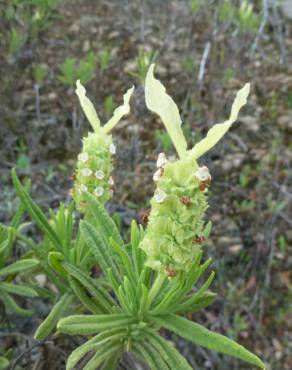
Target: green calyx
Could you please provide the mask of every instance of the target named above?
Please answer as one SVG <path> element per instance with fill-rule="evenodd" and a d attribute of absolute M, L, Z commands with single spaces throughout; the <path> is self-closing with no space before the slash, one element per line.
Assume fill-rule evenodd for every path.
<path fill-rule="evenodd" d="M 157 187 L 151 202 L 151 211 L 149 217 L 149 221 L 144 238 L 140 245 L 147 256 L 147 260 L 146 265 L 157 271 L 164 271 L 170 276 L 180 271 L 189 271 L 196 256 L 200 249 L 205 238 L 204 233 L 204 224 L 203 217 L 208 206 L 206 192 L 207 194 L 207 182 L 205 188 L 201 187 L 202 182 L 197 176 L 198 167 L 195 161 L 188 159 L 174 162 L 166 161 L 164 167 L 160 167 L 154 177 L 157 182 Z"/>

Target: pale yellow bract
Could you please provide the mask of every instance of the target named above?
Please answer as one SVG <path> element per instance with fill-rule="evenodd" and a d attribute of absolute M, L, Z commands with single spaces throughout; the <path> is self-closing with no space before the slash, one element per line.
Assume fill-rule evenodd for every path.
<path fill-rule="evenodd" d="M 165 92 L 166 90 L 162 83 L 158 80 L 154 78 L 153 72 L 154 68 L 154 63 L 149 68 L 146 76 L 145 85 L 145 96 L 146 104 L 147 108 L 151 110 L 160 116 L 165 126 L 178 153 L 181 158 L 186 155 L 187 144 L 181 127 L 181 123 L 182 123 L 177 105 L 169 95 Z"/>
<path fill-rule="evenodd" d="M 228 120 L 222 123 L 216 124 L 209 130 L 205 138 L 195 145 L 192 150 L 189 151 L 189 155 L 196 160 L 213 147 L 225 134 L 229 129 L 233 123 L 237 120 L 240 109 L 247 103 L 247 99 L 250 89 L 250 83 L 246 83 L 243 88 L 238 91 L 235 99 L 232 106 L 230 116 Z"/>
<path fill-rule="evenodd" d="M 161 82 L 153 76 L 154 64 L 152 64 L 148 70 L 145 82 L 145 98 L 147 107 L 160 116 L 168 132 L 180 158 L 182 159 L 188 157 L 196 160 L 209 150 L 221 139 L 231 126 L 237 119 L 240 109 L 246 104 L 248 95 L 250 90 L 250 84 L 246 83 L 242 89 L 238 91 L 232 107 L 230 116 L 228 120 L 222 123 L 216 124 L 208 131 L 207 136 L 194 146 L 191 150 L 187 151 L 187 144 L 181 128 L 181 123 L 182 123 L 177 105 L 167 93 L 165 88 Z"/>
<path fill-rule="evenodd" d="M 97 114 L 95 109 L 92 103 L 86 95 L 86 90 L 79 80 L 77 80 L 76 85 L 76 89 L 75 91 L 79 99 L 82 108 L 84 112 L 94 131 L 98 131 L 100 127 L 100 121 Z"/>
<path fill-rule="evenodd" d="M 93 104 L 86 95 L 86 90 L 79 80 L 76 83 L 77 88 L 76 89 L 76 95 L 77 93 L 82 108 L 87 118 L 96 133 L 101 127 L 100 121 L 97 114 Z M 132 94 L 134 90 L 134 85 L 123 95 L 123 104 L 115 109 L 114 113 L 112 117 L 102 128 L 102 129 L 106 134 L 113 129 L 123 116 L 130 112 L 130 107 L 129 102 Z"/>

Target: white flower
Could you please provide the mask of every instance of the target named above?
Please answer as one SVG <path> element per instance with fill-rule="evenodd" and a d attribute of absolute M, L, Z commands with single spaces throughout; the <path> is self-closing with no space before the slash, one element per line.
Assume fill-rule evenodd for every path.
<path fill-rule="evenodd" d="M 158 168 L 164 167 L 166 163 L 166 158 L 165 153 L 160 153 L 158 156 L 157 162 L 156 164 Z"/>
<path fill-rule="evenodd" d="M 84 163 L 87 162 L 87 161 L 89 157 L 88 153 L 84 152 L 80 153 L 78 156 L 78 160 Z"/>
<path fill-rule="evenodd" d="M 163 173 L 163 172 L 162 168 L 160 168 L 154 173 L 153 178 L 153 180 L 156 182 L 159 180 Z"/>
<path fill-rule="evenodd" d="M 115 154 L 116 152 L 116 146 L 114 144 L 110 144 L 109 149 L 109 150 L 111 154 Z"/>
<path fill-rule="evenodd" d="M 105 175 L 103 171 L 101 170 L 99 170 L 95 172 L 95 176 L 98 180 L 102 180 L 103 179 Z"/>
<path fill-rule="evenodd" d="M 195 172 L 195 176 L 200 182 L 209 181 L 211 180 L 211 177 L 208 168 L 205 166 L 201 166 L 203 167 L 199 167 L 197 171 Z"/>
<path fill-rule="evenodd" d="M 81 171 L 82 176 L 88 177 L 89 176 L 92 174 L 92 170 L 88 168 L 83 168 Z"/>
<path fill-rule="evenodd" d="M 114 181 L 112 176 L 111 175 L 108 181 L 108 184 L 112 186 L 114 185 Z"/>
<path fill-rule="evenodd" d="M 163 203 L 163 201 L 164 201 L 166 197 L 166 193 L 162 190 L 161 189 L 157 189 L 155 193 L 154 198 L 155 199 L 157 203 Z"/>
<path fill-rule="evenodd" d="M 81 184 L 78 189 L 79 193 L 86 192 L 88 189 L 86 185 L 82 184 Z"/>
<path fill-rule="evenodd" d="M 94 193 L 97 197 L 101 197 L 104 193 L 104 191 L 103 187 L 96 187 L 94 191 Z"/>

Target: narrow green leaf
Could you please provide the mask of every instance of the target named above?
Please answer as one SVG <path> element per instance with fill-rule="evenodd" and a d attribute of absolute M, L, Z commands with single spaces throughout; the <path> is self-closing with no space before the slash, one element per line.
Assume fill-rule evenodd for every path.
<path fill-rule="evenodd" d="M 88 200 L 88 210 L 92 213 L 93 219 L 93 225 L 97 226 L 100 232 L 102 232 L 106 241 L 108 241 L 110 237 L 114 240 L 119 244 L 122 245 L 124 244 L 123 240 L 115 223 L 108 214 L 107 212 L 97 199 L 97 198 L 87 192 L 85 196 Z"/>
<path fill-rule="evenodd" d="M 192 370 L 192 368 L 181 354 L 175 349 L 173 345 L 159 335 L 155 333 L 151 332 L 149 332 L 148 337 L 150 337 L 154 343 L 153 344 L 161 354 L 169 365 L 170 369 L 188 370 Z"/>
<path fill-rule="evenodd" d="M 112 338 L 118 338 L 122 336 L 124 332 L 119 329 L 112 329 L 114 330 L 109 330 L 99 334 L 95 336 L 94 337 L 77 348 L 71 353 L 67 361 L 66 368 L 66 370 L 69 370 L 73 369 L 83 356 L 97 346 L 97 344 L 101 345 L 106 342 L 103 341 L 109 340 Z"/>
<path fill-rule="evenodd" d="M 133 273 L 133 270 L 132 261 L 131 261 L 129 256 L 125 249 L 122 247 L 111 238 L 109 240 L 112 247 L 120 257 L 122 264 L 123 272 L 127 274 L 127 275 L 133 282 L 135 281 L 135 277 Z"/>
<path fill-rule="evenodd" d="M 3 291 L 1 293 L 1 299 L 7 309 L 21 316 L 25 316 L 28 317 L 32 315 L 33 313 L 31 310 L 25 309 L 19 306 L 15 301 L 7 292 Z"/>
<path fill-rule="evenodd" d="M 84 272 L 79 269 L 73 265 L 66 262 L 63 262 L 62 264 L 65 270 L 72 276 L 77 280 L 78 280 L 80 284 L 84 286 L 92 296 L 92 297 L 98 301 L 98 304 L 102 310 L 102 313 L 110 313 L 112 310 L 112 306 L 116 304 L 115 300 L 111 297 L 109 293 L 100 285 L 102 284 L 97 284 L 97 281 L 91 278 Z"/>
<path fill-rule="evenodd" d="M 83 367 L 83 370 L 96 370 L 98 367 L 100 365 L 111 357 L 115 355 L 115 353 L 119 352 L 120 348 L 121 348 L 121 344 L 116 342 L 117 341 L 111 341 L 111 342 L 107 344 L 108 345 L 101 348 L 100 348 L 87 364 Z"/>
<path fill-rule="evenodd" d="M 0 290 L 5 290 L 6 292 L 22 296 L 29 297 L 35 297 L 38 295 L 36 291 L 33 288 L 25 286 L 26 285 L 17 285 L 12 283 L 0 282 Z"/>
<path fill-rule="evenodd" d="M 92 298 L 88 296 L 85 290 L 81 284 L 75 279 L 71 276 L 69 276 L 69 282 L 76 296 L 77 296 L 81 303 L 83 303 L 85 307 L 89 309 L 93 314 L 100 314 L 104 313 L 101 307 L 100 308 Z"/>
<path fill-rule="evenodd" d="M 11 264 L 5 267 L 0 270 L 0 276 L 1 276 L 18 273 L 18 272 L 22 272 L 32 268 L 38 265 L 39 263 L 37 260 L 33 259 L 24 259 Z"/>
<path fill-rule="evenodd" d="M 70 334 L 73 335 L 78 334 L 85 335 L 94 334 L 97 332 L 115 328 L 123 328 L 135 323 L 135 319 L 128 315 L 124 314 L 113 314 L 109 315 L 75 315 L 64 318 L 59 321 L 57 327 L 62 333 Z"/>
<path fill-rule="evenodd" d="M 147 365 L 148 365 L 151 370 L 163 370 L 166 368 L 161 368 L 160 365 L 156 360 L 157 355 L 156 352 L 154 357 L 152 353 L 149 353 L 149 350 L 146 348 L 145 341 L 141 342 L 143 343 L 138 342 L 134 342 L 133 348 L 132 351 L 136 354 L 139 359 Z"/>
<path fill-rule="evenodd" d="M 109 267 L 113 272 L 113 273 L 118 280 L 120 279 L 120 275 L 118 270 L 117 265 L 115 260 L 113 260 L 112 256 L 109 252 L 109 248 L 104 243 L 102 239 L 93 226 L 89 223 L 83 220 L 80 224 L 80 229 L 83 236 L 88 246 L 91 250 L 94 256 L 95 256 L 103 271 L 107 271 Z"/>
<path fill-rule="evenodd" d="M 199 290 L 184 302 L 182 304 L 182 308 L 190 306 L 198 302 L 203 295 L 209 287 L 214 279 L 215 273 L 216 272 L 212 271 L 209 277 Z M 177 308 L 179 307 L 177 306 L 176 306 Z"/>
<path fill-rule="evenodd" d="M 210 292 L 207 291 L 201 296 L 199 300 L 197 300 L 194 302 L 189 302 L 188 304 L 184 303 L 180 304 L 176 307 L 175 313 L 179 313 L 181 314 L 191 312 L 195 312 L 201 310 L 205 308 L 213 303 L 217 295 L 217 294 Z"/>
<path fill-rule="evenodd" d="M 65 293 L 55 305 L 52 309 L 50 313 L 37 329 L 34 338 L 40 340 L 44 340 L 47 336 L 51 334 L 60 318 L 64 315 L 71 304 L 74 298 L 74 296 L 68 293 Z"/>
<path fill-rule="evenodd" d="M 254 354 L 232 340 L 220 334 L 213 332 L 198 324 L 173 314 L 169 315 L 153 317 L 153 320 L 162 326 L 191 341 L 206 348 L 235 357 L 264 369 L 265 367 L 262 361 Z"/>
<path fill-rule="evenodd" d="M 48 262 L 49 266 L 59 274 L 65 278 L 67 277 L 67 273 L 65 269 L 64 269 L 62 265 L 62 261 L 64 260 L 64 256 L 62 253 L 58 252 L 49 252 L 48 257 Z"/>
<path fill-rule="evenodd" d="M 46 217 L 39 207 L 35 204 L 24 187 L 21 184 L 16 174 L 15 168 L 11 173 L 13 183 L 17 194 L 21 200 L 26 209 L 37 225 L 49 238 L 58 250 L 61 251 L 62 249 L 61 243 L 58 237 L 53 229 L 49 223 Z"/>

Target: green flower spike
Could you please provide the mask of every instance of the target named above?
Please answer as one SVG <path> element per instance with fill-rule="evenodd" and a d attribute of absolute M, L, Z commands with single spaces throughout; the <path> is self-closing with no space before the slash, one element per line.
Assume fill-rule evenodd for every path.
<path fill-rule="evenodd" d="M 232 107 L 229 119 L 223 123 L 216 124 L 209 131 L 206 137 L 194 146 L 191 150 L 187 150 L 187 144 L 181 126 L 181 120 L 177 106 L 171 97 L 165 92 L 165 88 L 159 80 L 155 79 L 153 73 L 154 66 L 152 63 L 147 74 L 145 84 L 145 97 L 147 107 L 160 116 L 180 158 L 175 161 L 168 161 L 164 153 L 159 154 L 157 162 L 158 168 L 153 177 L 157 186 L 151 202 L 151 210 L 148 224 L 144 238 L 140 245 L 147 256 L 147 265 L 153 269 L 161 272 L 165 271 L 168 276 L 173 276 L 179 271 L 189 271 L 196 256 L 200 251 L 203 243 L 210 233 L 210 222 L 205 226 L 203 218 L 208 205 L 207 200 L 207 189 L 212 179 L 206 166 L 199 167 L 196 160 L 214 146 L 223 136 L 237 119 L 239 111 L 246 103 L 250 88 L 248 83 L 238 92 Z"/>
<path fill-rule="evenodd" d="M 135 86 L 127 90 L 123 97 L 123 105 L 119 106 L 114 112 L 113 117 L 102 127 L 100 121 L 93 105 L 86 95 L 86 91 L 78 79 L 76 92 L 83 110 L 94 131 L 95 132 L 89 132 L 88 136 L 83 139 L 83 145 L 82 152 L 78 155 L 78 159 L 76 173 L 76 177 L 73 192 L 73 196 L 77 206 L 80 211 L 84 211 L 86 207 L 86 203 L 84 195 L 88 192 L 96 196 L 103 205 L 110 199 L 112 192 L 112 186 L 115 184 L 111 175 L 113 170 L 112 157 L 116 151 L 115 145 L 113 144 L 112 137 L 109 133 L 116 125 L 120 121 L 122 117 L 130 112 L 130 107 L 129 102 Z"/>

